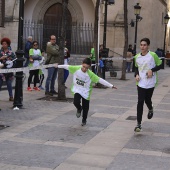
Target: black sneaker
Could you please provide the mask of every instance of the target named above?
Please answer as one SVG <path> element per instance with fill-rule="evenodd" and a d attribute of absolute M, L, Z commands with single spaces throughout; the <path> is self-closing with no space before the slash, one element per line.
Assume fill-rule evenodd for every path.
<path fill-rule="evenodd" d="M 152 105 L 152 110 L 148 110 L 148 113 L 147 118 L 150 119 L 153 117 L 153 107 Z"/>
<path fill-rule="evenodd" d="M 45 92 L 45 95 L 48 96 L 53 96 L 53 93 L 49 92 Z"/>
<path fill-rule="evenodd" d="M 137 124 L 137 125 L 134 130 L 135 132 L 139 132 L 142 131 L 142 128 L 141 124 Z"/>
<path fill-rule="evenodd" d="M 82 122 L 81 126 L 85 126 L 86 125 L 86 121 L 82 120 Z"/>
<path fill-rule="evenodd" d="M 77 112 L 76 115 L 78 119 L 81 115 L 82 109 L 78 110 L 77 108 Z"/>
<path fill-rule="evenodd" d="M 59 93 L 57 92 L 54 90 L 55 91 L 50 91 L 50 93 L 54 94 L 52 95 L 57 95 Z"/>

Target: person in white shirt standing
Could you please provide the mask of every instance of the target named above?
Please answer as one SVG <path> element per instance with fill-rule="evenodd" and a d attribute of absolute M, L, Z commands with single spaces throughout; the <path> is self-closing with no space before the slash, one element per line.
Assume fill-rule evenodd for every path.
<path fill-rule="evenodd" d="M 36 67 L 40 65 L 39 61 L 42 60 L 42 57 L 40 49 L 38 49 L 38 43 L 37 41 L 33 41 L 33 46 L 29 51 L 29 56 L 30 60 L 29 67 Z M 30 91 L 34 90 L 39 91 L 41 90 L 36 86 L 36 85 L 39 78 L 38 76 L 39 70 L 40 69 L 35 69 L 37 70 L 31 70 L 29 71 L 28 84 L 27 90 Z M 30 86 L 32 79 L 33 75 L 34 77 L 34 85 L 33 90 Z"/>
<path fill-rule="evenodd" d="M 137 125 L 134 130 L 135 132 L 139 132 L 142 130 L 141 121 L 142 123 L 143 108 L 144 102 L 145 102 L 149 110 L 148 111 L 148 116 L 147 114 L 148 119 L 151 119 L 153 116 L 153 112 L 152 97 L 154 89 L 158 81 L 157 72 L 157 71 L 161 69 L 161 65 L 162 61 L 159 58 L 156 53 L 149 51 L 150 40 L 147 38 L 143 38 L 142 40 L 141 38 L 140 45 L 141 53 L 137 54 L 135 57 L 135 75 L 137 87 L 138 94 L 137 113 Z"/>
<path fill-rule="evenodd" d="M 92 90 L 92 84 L 100 82 L 99 83 L 104 85 L 108 87 L 117 89 L 116 87 L 103 79 L 99 77 L 91 71 L 89 69 L 91 66 L 91 59 L 89 58 L 85 58 L 82 63 L 83 64 L 78 66 L 64 65 L 58 65 L 58 68 L 63 68 L 67 70 L 69 70 L 70 73 L 73 74 L 73 82 L 71 90 L 74 95 L 74 104 L 77 109 L 77 111 L 76 115 L 78 119 L 81 115 L 81 112 L 83 112 L 82 115 L 83 119 L 82 120 L 82 126 L 86 125 L 86 121 L 88 113 L 89 107 L 90 98 Z M 81 103 L 81 99 L 82 101 L 82 106 Z"/>

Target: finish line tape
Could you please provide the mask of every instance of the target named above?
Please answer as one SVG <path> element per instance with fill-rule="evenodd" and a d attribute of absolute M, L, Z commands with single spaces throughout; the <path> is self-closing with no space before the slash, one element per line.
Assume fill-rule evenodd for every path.
<path fill-rule="evenodd" d="M 8 73 L 15 72 L 13 73 L 18 72 L 19 72 L 31 70 L 43 69 L 52 67 L 56 67 L 57 68 L 58 67 L 58 63 L 53 64 L 45 65 L 34 67 L 28 67 L 16 68 L 4 69 L 0 69 L 0 73 Z"/>
<path fill-rule="evenodd" d="M 111 57 L 109 58 L 102 58 L 102 60 L 114 61 L 121 60 L 125 60 L 129 61 L 133 59 L 135 57 L 133 57 L 129 59 L 130 58 L 117 57 Z M 170 60 L 170 58 L 160 57 L 159 58 L 161 59 Z"/>

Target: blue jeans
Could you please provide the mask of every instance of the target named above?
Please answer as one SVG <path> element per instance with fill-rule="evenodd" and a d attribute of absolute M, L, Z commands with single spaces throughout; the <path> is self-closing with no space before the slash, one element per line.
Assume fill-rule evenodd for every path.
<path fill-rule="evenodd" d="M 54 91 L 55 90 L 54 85 L 55 87 L 55 81 L 57 77 L 57 75 L 58 69 L 54 67 L 50 67 L 52 68 L 48 68 L 48 75 L 46 81 L 46 85 L 45 86 L 46 92 L 50 92 L 49 91 L 50 88 L 50 91 Z"/>
<path fill-rule="evenodd" d="M 64 83 L 65 83 L 69 75 L 69 71 L 65 69 L 64 70 Z"/>
<path fill-rule="evenodd" d="M 131 66 L 131 62 L 126 62 L 126 69 L 129 73 L 130 72 Z"/>
<path fill-rule="evenodd" d="M 8 77 L 4 76 L 6 77 L 6 82 L 7 88 L 9 95 L 9 97 L 13 97 L 12 86 L 12 77 Z M 0 76 L 0 91 L 1 89 L 3 84 L 3 80 L 1 74 Z"/>

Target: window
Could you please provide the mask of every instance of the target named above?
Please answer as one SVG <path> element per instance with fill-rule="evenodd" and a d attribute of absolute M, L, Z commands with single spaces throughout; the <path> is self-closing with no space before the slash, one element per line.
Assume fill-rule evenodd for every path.
<path fill-rule="evenodd" d="M 4 27 L 5 11 L 5 0 L 0 0 L 0 27 Z"/>

